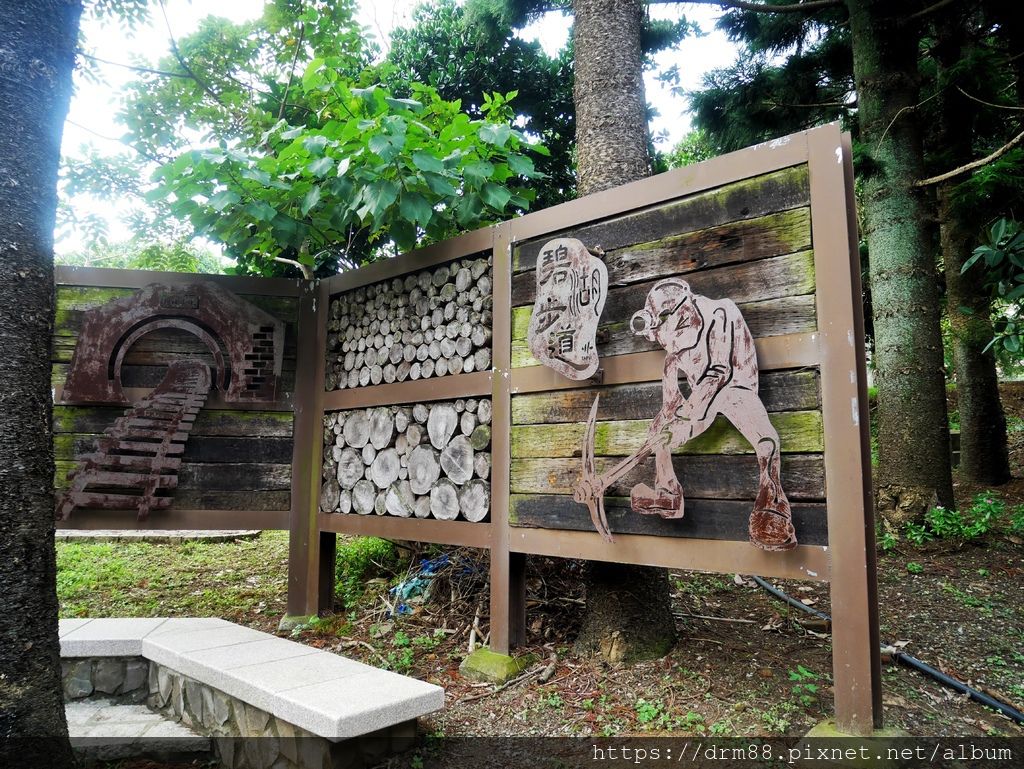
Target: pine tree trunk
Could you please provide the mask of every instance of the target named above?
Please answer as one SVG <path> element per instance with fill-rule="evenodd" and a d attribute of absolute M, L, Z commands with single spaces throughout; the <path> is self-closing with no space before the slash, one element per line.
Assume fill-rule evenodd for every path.
<path fill-rule="evenodd" d="M 0 583 L 3 587 L 3 609 L 0 613 L 0 765 L 15 767 L 66 767 L 74 764 L 67 733 L 60 676 L 54 540 L 54 469 L 51 441 L 50 352 L 53 311 L 52 245 L 56 206 L 56 182 L 63 122 L 68 109 L 81 3 L 74 0 L 0 0 L 0 113 L 5 117 L 0 139 L 0 347 L 5 353 L 0 372 Z"/>
<path fill-rule="evenodd" d="M 928 232 L 929 207 L 922 192 L 912 186 L 924 173 L 919 117 L 912 110 L 919 100 L 917 69 L 919 34 L 902 22 L 906 5 L 885 0 L 848 0 L 862 141 L 873 155 L 874 167 L 865 175 L 863 192 L 874 317 L 879 434 L 878 510 L 888 523 L 901 529 L 905 522 L 920 519 L 931 504 L 953 505 L 937 277 Z"/>
<path fill-rule="evenodd" d="M 1001 485 L 1010 479 L 1006 421 L 1000 400 L 995 357 L 992 350 L 984 350 L 995 334 L 990 318 L 991 308 L 988 293 L 978 290 L 981 284 L 974 274 L 961 275 L 960 271 L 967 258 L 971 255 L 977 229 L 967 227 L 950 201 L 952 193 L 950 184 L 939 191 L 939 206 L 941 241 L 946 278 L 947 308 L 952 334 L 953 354 L 960 422 L 960 476 L 967 480 L 984 485 Z"/>
<path fill-rule="evenodd" d="M 1010 479 L 1005 415 L 1001 406 L 994 352 L 985 350 L 993 337 L 990 294 L 978 278 L 979 267 L 962 276 L 961 270 L 976 244 L 981 222 L 972 220 L 968 211 L 954 203 L 955 181 L 940 185 L 938 192 L 940 239 L 946 282 L 946 311 L 950 322 L 960 424 L 960 476 L 978 484 L 999 485 Z M 938 145 L 943 167 L 951 169 L 972 160 L 972 134 L 978 106 L 956 87 L 948 86 L 942 91 L 940 109 L 941 121 Z M 959 8 L 936 21 L 936 41 L 932 50 L 938 62 L 941 78 L 955 84 L 955 70 L 966 54 L 967 37 Z"/>
<path fill-rule="evenodd" d="M 640 41 L 641 5 L 640 0 L 573 0 L 574 20 L 573 34 L 575 79 L 573 92 L 576 112 L 578 195 L 583 196 L 649 176 L 650 172 L 646 110 Z"/>
<path fill-rule="evenodd" d="M 640 40 L 642 9 L 639 0 L 574 0 L 574 53 L 578 191 L 582 196 L 649 176 L 650 168 Z M 593 561 L 587 565 L 587 601 L 584 623 L 575 646 L 580 653 L 599 653 L 610 661 L 636 661 L 664 656 L 675 645 L 676 629 L 670 606 L 670 589 L 666 570 Z"/>

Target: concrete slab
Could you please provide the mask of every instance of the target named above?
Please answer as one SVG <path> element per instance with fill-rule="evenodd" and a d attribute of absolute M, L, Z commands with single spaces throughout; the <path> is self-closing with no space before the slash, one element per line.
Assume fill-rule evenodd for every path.
<path fill-rule="evenodd" d="M 361 735 L 440 710 L 444 705 L 444 690 L 438 686 L 382 670 L 372 669 L 371 673 L 284 691 L 276 695 L 280 701 L 274 713 L 279 717 L 335 741 Z"/>
<path fill-rule="evenodd" d="M 148 637 L 155 637 L 169 633 L 182 633 L 237 626 L 233 623 L 216 617 L 190 617 L 186 618 L 172 618 L 151 632 Z"/>
<path fill-rule="evenodd" d="M 318 653 L 319 650 L 283 639 L 271 637 L 266 639 L 247 642 L 226 647 L 219 647 L 191 652 L 187 653 L 191 660 L 205 666 L 227 670 L 305 656 Z"/>
<path fill-rule="evenodd" d="M 142 639 L 165 622 L 167 618 L 109 618 L 92 620 L 71 629 L 60 636 L 61 657 L 138 656 L 142 654 Z M 70 620 L 61 620 L 61 625 Z"/>
<path fill-rule="evenodd" d="M 160 651 L 178 655 L 188 652 L 240 644 L 268 638 L 268 634 L 229 623 L 225 626 L 196 630 L 179 627 L 168 628 L 168 631 L 146 639 L 141 651 L 144 656 L 164 664 L 161 660 L 150 655 L 155 652 Z"/>
<path fill-rule="evenodd" d="M 270 693 L 276 693 L 288 690 L 365 674 L 376 669 L 340 656 L 319 651 L 314 654 L 262 663 L 243 667 L 233 668 L 228 671 L 230 676 L 241 682 L 246 683 Z"/>
<path fill-rule="evenodd" d="M 90 618 L 71 618 L 69 619 L 61 619 L 59 622 L 59 637 L 62 637 L 68 633 L 79 628 L 93 620 Z"/>

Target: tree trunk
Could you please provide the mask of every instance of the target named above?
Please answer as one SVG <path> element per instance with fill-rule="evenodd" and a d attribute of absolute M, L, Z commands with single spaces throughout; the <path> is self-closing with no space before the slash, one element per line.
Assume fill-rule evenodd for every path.
<path fill-rule="evenodd" d="M 971 220 L 969 212 L 954 203 L 955 181 L 940 185 L 938 192 L 940 236 L 946 283 L 947 314 L 950 322 L 960 424 L 961 477 L 979 484 L 998 485 L 1010 480 L 1005 417 L 1000 402 L 995 354 L 985 349 L 993 338 L 990 295 L 978 277 L 980 266 L 962 276 L 961 269 L 973 250 L 982 223 Z M 941 120 L 939 146 L 942 167 L 952 168 L 971 161 L 973 126 L 977 110 L 976 104 L 955 87 L 955 69 L 964 58 L 967 37 L 960 8 L 941 17 L 936 26 L 937 38 L 933 51 L 939 65 L 940 75 L 952 82 L 942 92 L 940 110 Z"/>
<path fill-rule="evenodd" d="M 639 0 L 573 0 L 574 22 L 573 35 L 575 79 L 573 93 L 576 111 L 578 195 L 584 196 L 650 175 L 647 123 L 640 42 L 642 6 Z"/>
<path fill-rule="evenodd" d="M 919 100 L 917 68 L 919 34 L 900 21 L 907 14 L 904 4 L 878 0 L 848 0 L 862 141 L 873 155 L 874 166 L 864 179 L 864 200 L 874 318 L 879 437 L 878 510 L 888 524 L 901 528 L 908 521 L 920 519 L 931 504 L 953 505 L 953 499 L 939 314 L 939 292 L 928 228 L 928 205 L 913 183 L 923 177 L 923 157 L 919 120 L 912 110 Z"/>
<path fill-rule="evenodd" d="M 574 51 L 578 194 L 586 195 L 649 176 L 650 166 L 640 40 L 642 9 L 639 0 L 574 0 Z M 588 563 L 586 587 L 587 603 L 583 626 L 575 646 L 582 653 L 599 653 L 610 661 L 636 661 L 664 656 L 676 642 L 676 629 L 670 606 L 670 589 L 666 570 L 600 562 Z"/>
<path fill-rule="evenodd" d="M 5 599 L 0 617 L 0 766 L 65 767 L 75 764 L 68 739 L 61 686 L 54 539 L 54 468 L 51 439 L 50 351 L 53 320 L 53 233 L 56 209 L 56 183 L 63 123 L 68 109 L 81 4 L 73 0 L 0 0 L 3 31 L 0 40 L 0 113 L 6 118 L 0 141 L 0 347 L 5 353 L 0 372 L 0 581 Z"/>

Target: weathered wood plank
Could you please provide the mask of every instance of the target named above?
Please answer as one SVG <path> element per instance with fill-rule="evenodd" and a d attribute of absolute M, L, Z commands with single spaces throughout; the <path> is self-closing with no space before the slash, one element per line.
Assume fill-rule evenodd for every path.
<path fill-rule="evenodd" d="M 601 420 L 649 418 L 660 410 L 662 405 L 662 387 L 660 381 L 646 383 L 548 392 L 512 396 L 512 423 L 519 425 L 586 421 L 595 396 L 600 395 L 597 418 Z M 760 373 L 759 397 L 769 412 L 812 410 L 820 408 L 820 377 L 817 370 L 774 370 Z"/>
<path fill-rule="evenodd" d="M 77 329 L 80 325 L 81 314 L 90 309 L 101 306 L 112 300 L 135 294 L 133 289 L 84 286 L 61 285 L 57 287 L 55 300 L 57 323 L 58 328 L 70 325 Z M 285 323 L 294 323 L 297 318 L 298 303 L 296 297 L 278 297 L 266 295 L 246 295 L 238 294 L 240 298 L 267 312 Z"/>
<path fill-rule="evenodd" d="M 513 251 L 513 272 L 533 269 L 540 247 L 550 239 L 562 236 L 580 238 L 588 247 L 599 246 L 611 250 L 639 243 L 647 243 L 671 236 L 740 220 L 757 218 L 774 212 L 806 206 L 809 202 L 808 166 L 802 165 L 745 180 L 684 198 L 675 202 L 664 204 L 568 231 L 548 234 L 541 238 L 521 244 Z"/>
<path fill-rule="evenodd" d="M 580 457 L 584 423 L 566 423 L 562 424 L 525 425 L 513 426 L 511 432 L 511 454 L 513 458 Z M 770 419 L 780 436 L 783 453 L 811 453 L 823 451 L 822 416 L 818 411 L 796 411 L 771 414 Z M 650 420 L 625 420 L 597 423 L 595 437 L 595 456 L 626 456 L 637 450 L 645 441 Z M 707 431 L 674 452 L 682 454 L 740 454 L 753 453 L 753 449 L 724 417 L 719 416 Z"/>
<path fill-rule="evenodd" d="M 167 363 L 175 358 L 169 355 L 167 361 L 159 365 L 146 366 L 124 365 L 122 369 L 122 385 L 127 388 L 155 388 L 163 379 L 167 371 Z M 294 360 L 286 361 L 282 368 L 281 377 L 279 381 L 278 396 L 292 392 L 294 388 L 295 375 Z M 54 387 L 63 386 L 66 381 L 70 365 L 69 363 L 53 363 L 50 383 Z M 210 359 L 206 361 L 212 363 Z"/>
<path fill-rule="evenodd" d="M 752 503 L 745 501 L 706 499 L 691 499 L 686 501 L 686 515 L 683 519 L 668 520 L 655 516 L 637 514 L 630 509 L 628 498 L 606 498 L 605 503 L 610 530 L 614 533 L 740 541 L 748 540 L 748 523 Z M 510 526 L 585 531 L 595 531 L 587 507 L 561 495 L 512 495 L 510 499 Z M 806 545 L 827 545 L 827 520 L 824 504 L 795 503 L 792 507 L 794 524 L 800 543 Z"/>
<path fill-rule="evenodd" d="M 203 409 L 195 419 L 191 432 L 191 436 L 288 437 L 292 436 L 292 414 L 288 412 L 257 411 L 208 410 Z M 56 405 L 53 409 L 53 430 L 55 434 L 66 433 L 100 433 L 125 413 L 122 407 L 85 407 Z"/>
<path fill-rule="evenodd" d="M 740 284 L 747 280 L 758 281 L 758 271 L 765 272 L 773 260 L 788 257 L 791 263 L 798 253 L 813 262 L 810 246 L 810 230 L 807 209 L 796 209 L 758 220 L 797 219 L 796 223 L 784 222 L 788 226 L 799 226 L 807 235 L 774 240 L 759 236 L 757 231 L 751 232 L 749 245 L 738 232 L 724 239 L 718 250 L 702 251 L 692 244 L 694 238 L 689 234 L 631 247 L 606 254 L 605 261 L 609 271 L 609 287 L 614 288 L 683 274 L 698 293 L 712 293 L 721 287 Z M 537 273 L 532 270 L 513 276 L 512 305 L 519 306 L 534 303 Z M 813 276 L 813 263 L 798 270 L 798 276 L 802 281 L 805 275 Z M 748 230 L 750 222 L 737 223 Z M 755 266 L 767 261 L 769 265 Z M 770 283 L 762 288 L 774 287 Z M 712 275 L 722 276 L 711 280 Z M 733 296 L 735 301 L 744 301 Z"/>
<path fill-rule="evenodd" d="M 812 332 L 817 329 L 815 299 L 812 294 L 738 305 L 754 338 Z M 661 349 L 658 345 L 632 333 L 628 327 L 628 322 L 604 324 L 599 328 L 598 350 L 601 357 L 650 351 Z M 521 307 L 513 309 L 512 367 L 517 368 L 540 365 L 530 352 L 526 339 L 526 333 L 533 307 Z M 633 313 L 642 307 L 642 303 L 632 309 Z"/>
<path fill-rule="evenodd" d="M 178 473 L 179 487 L 209 490 L 236 491 L 277 491 L 290 489 L 291 477 L 291 464 L 245 463 L 225 463 L 217 464 L 195 463 L 183 463 Z M 78 462 L 62 460 L 56 462 L 54 482 L 57 489 L 66 488 L 68 484 L 67 473 L 78 467 Z"/>
<path fill-rule="evenodd" d="M 214 463 L 236 463 L 241 462 L 287 464 L 291 462 L 292 452 L 292 441 L 290 437 L 236 437 L 192 436 L 186 445 L 183 457 L 184 461 Z M 54 436 L 55 459 L 69 461 L 79 455 L 93 451 L 95 440 L 101 436 L 93 434 L 65 433 Z"/>
<path fill-rule="evenodd" d="M 751 455 L 692 455 L 673 457 L 673 464 L 684 491 L 685 498 L 707 498 L 753 500 L 757 492 L 758 472 L 756 458 Z M 515 494 L 571 494 L 580 476 L 580 461 L 574 458 L 513 459 L 511 465 L 511 491 Z M 782 460 L 782 481 L 787 495 L 791 500 L 820 501 L 825 497 L 824 464 L 821 454 L 786 454 Z M 651 458 L 609 488 L 608 495 L 628 497 L 631 489 L 637 483 L 653 484 L 655 461 Z M 620 460 L 609 458 L 596 458 L 596 470 L 600 475 Z"/>
<path fill-rule="evenodd" d="M 174 495 L 172 507 L 181 510 L 199 509 L 207 510 L 290 510 L 290 491 L 206 491 L 179 488 Z"/>
<path fill-rule="evenodd" d="M 188 332 L 159 330 L 144 336 L 132 345 L 125 358 L 126 363 L 138 365 L 151 364 L 162 361 L 166 361 L 169 356 L 196 355 L 209 356 L 208 349 L 198 338 Z M 77 337 L 59 336 L 54 338 L 52 352 L 52 361 L 70 363 L 77 343 Z M 286 342 L 283 353 L 284 366 L 293 368 L 296 353 L 294 339 L 288 342 L 286 333 Z"/>
<path fill-rule="evenodd" d="M 806 251 L 694 274 L 687 278 L 694 293 L 716 298 L 730 298 L 742 308 L 755 302 L 813 294 L 815 289 L 813 252 Z M 643 308 L 647 295 L 657 281 L 647 281 L 610 290 L 607 303 L 601 318 L 601 325 L 626 323 L 636 311 Z M 530 305 L 533 300 L 531 291 Z"/>

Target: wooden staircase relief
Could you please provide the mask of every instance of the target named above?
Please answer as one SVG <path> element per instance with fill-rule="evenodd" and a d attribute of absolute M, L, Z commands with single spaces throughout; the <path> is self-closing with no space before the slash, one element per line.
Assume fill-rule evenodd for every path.
<path fill-rule="evenodd" d="M 94 452 L 80 457 L 78 467 L 67 474 L 71 483 L 58 504 L 57 520 L 67 520 L 76 509 L 94 508 L 135 510 L 140 521 L 146 520 L 151 510 L 168 508 L 171 504 L 173 491 L 177 486 L 182 453 L 197 415 L 205 402 L 212 384 L 210 368 L 200 361 L 177 361 L 171 363 L 164 378 L 148 397 L 132 407 L 97 439 Z"/>

